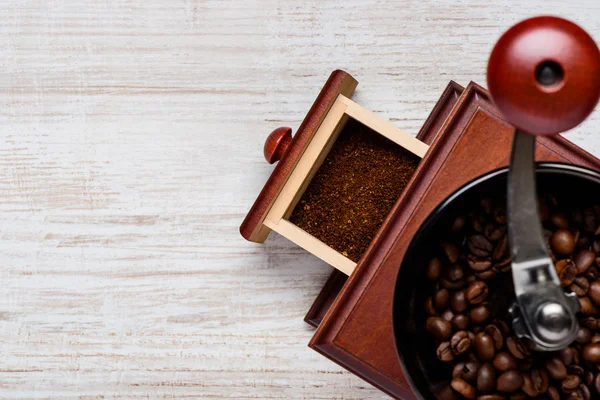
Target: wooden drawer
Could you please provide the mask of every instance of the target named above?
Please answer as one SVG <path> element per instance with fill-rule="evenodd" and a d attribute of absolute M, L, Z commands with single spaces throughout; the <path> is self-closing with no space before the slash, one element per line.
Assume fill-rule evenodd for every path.
<path fill-rule="evenodd" d="M 334 248 L 290 221 L 290 217 L 302 196 L 335 144 L 340 134 L 350 123 L 367 128 L 369 134 L 379 135 L 387 139 L 386 146 L 399 146 L 420 160 L 430 147 L 418 139 L 411 136 L 352 101 L 349 97 L 358 83 L 350 75 L 342 71 L 334 71 L 293 139 L 289 128 L 278 128 L 270 135 L 265 144 L 265 158 L 270 162 L 279 162 L 239 230 L 248 241 L 263 242 L 272 229 L 347 275 L 351 274 L 355 267 L 358 259 L 351 260 L 345 252 Z M 383 210 L 384 216 L 391 208 L 391 204 L 388 210 Z"/>

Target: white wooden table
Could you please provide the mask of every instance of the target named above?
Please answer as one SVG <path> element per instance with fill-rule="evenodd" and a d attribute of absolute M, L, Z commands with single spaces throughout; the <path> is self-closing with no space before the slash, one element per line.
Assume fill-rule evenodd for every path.
<path fill-rule="evenodd" d="M 243 241 L 237 228 L 272 169 L 263 161 L 262 144 L 269 131 L 282 124 L 297 127 L 331 70 L 345 68 L 361 82 L 355 100 L 414 135 L 449 80 L 485 82 L 486 59 L 499 34 L 521 18 L 544 13 L 559 14 L 577 21 L 600 41 L 600 2 L 588 1 L 539 0 L 506 4 L 487 0 L 417 1 L 344 0 L 329 1 L 81 0 L 24 0 L 0 2 L 0 122 L 0 398 L 133 398 L 244 398 L 367 399 L 385 396 L 306 347 L 313 330 L 301 320 L 331 269 L 275 234 L 262 247 Z M 567 137 L 596 155 L 600 155 L 599 111 Z"/>

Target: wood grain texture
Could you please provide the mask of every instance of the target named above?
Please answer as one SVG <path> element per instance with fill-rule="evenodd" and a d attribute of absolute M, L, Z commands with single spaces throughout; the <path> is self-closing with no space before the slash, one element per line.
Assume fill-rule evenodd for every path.
<path fill-rule="evenodd" d="M 331 70 L 343 68 L 362 82 L 353 100 L 410 133 L 416 134 L 450 78 L 464 85 L 471 80 L 484 82 L 487 57 L 499 35 L 517 20 L 548 11 L 574 20 L 600 39 L 600 5 L 595 1 L 536 0 L 506 4 L 484 0 L 383 2 L 374 0 L 319 1 L 113 0 L 23 0 L 1 2 L 0 144 L 0 399 L 215 398 L 381 399 L 383 394 L 306 347 L 313 332 L 301 319 L 332 269 L 276 234 L 260 246 L 243 240 L 237 229 L 273 168 L 264 161 L 262 150 L 266 134 L 278 126 L 298 127 Z M 600 155 L 599 114 L 597 110 L 588 121 L 567 136 L 593 154 Z"/>

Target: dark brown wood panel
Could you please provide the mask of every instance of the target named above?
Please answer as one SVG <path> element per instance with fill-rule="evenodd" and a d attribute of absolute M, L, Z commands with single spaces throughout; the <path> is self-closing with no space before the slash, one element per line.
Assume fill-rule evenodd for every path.
<path fill-rule="evenodd" d="M 416 137 L 425 143 L 430 145 L 433 141 L 457 102 L 464 89 L 462 86 L 453 81 L 450 81 L 420 130 Z M 337 297 L 349 277 L 338 270 L 334 269 L 303 320 L 313 327 L 318 326 Z"/>
<path fill-rule="evenodd" d="M 411 239 L 430 212 L 445 198 L 455 190 L 473 178 L 507 164 L 511 145 L 513 128 L 503 121 L 489 99 L 487 92 L 477 84 L 471 83 L 462 95 L 403 194 L 335 302 L 317 330 L 309 346 L 392 396 L 402 399 L 415 399 L 396 356 L 392 324 L 392 305 L 394 284 L 401 261 Z M 600 170 L 600 161 L 586 152 L 561 137 L 539 139 L 536 154 L 538 160 L 564 161 Z"/>

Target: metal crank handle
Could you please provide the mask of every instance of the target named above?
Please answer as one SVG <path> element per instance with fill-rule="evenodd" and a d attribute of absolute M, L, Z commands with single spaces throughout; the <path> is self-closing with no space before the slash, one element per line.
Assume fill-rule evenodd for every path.
<path fill-rule="evenodd" d="M 555 351 L 564 348 L 575 339 L 579 327 L 575 316 L 579 308 L 579 303 L 575 295 L 564 293 L 544 240 L 538 209 L 535 176 L 535 147 L 536 137 L 517 130 L 514 135 L 509 173 L 508 192 L 508 226 L 512 264 L 512 271 L 516 302 L 510 310 L 513 316 L 513 327 L 517 335 L 531 340 L 539 351 Z"/>

